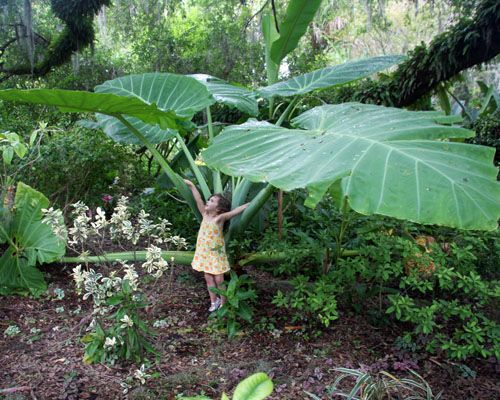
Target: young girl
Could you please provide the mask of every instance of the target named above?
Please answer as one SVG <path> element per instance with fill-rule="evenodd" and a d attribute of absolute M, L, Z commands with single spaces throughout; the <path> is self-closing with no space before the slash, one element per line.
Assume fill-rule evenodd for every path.
<path fill-rule="evenodd" d="M 229 201 L 220 194 L 215 194 L 211 196 L 205 204 L 202 199 L 200 194 L 194 184 L 190 180 L 185 180 L 185 182 L 191 190 L 196 201 L 199 210 L 203 217 L 197 239 L 196 248 L 192 263 L 193 269 L 204 273 L 205 278 L 211 302 L 209 312 L 213 312 L 225 303 L 225 297 L 220 298 L 210 290 L 211 286 L 221 289 L 224 281 L 224 273 L 230 270 L 229 263 L 225 251 L 225 244 L 223 234 L 223 227 L 225 222 L 244 211 L 248 207 L 248 203 L 231 210 L 231 205 Z"/>

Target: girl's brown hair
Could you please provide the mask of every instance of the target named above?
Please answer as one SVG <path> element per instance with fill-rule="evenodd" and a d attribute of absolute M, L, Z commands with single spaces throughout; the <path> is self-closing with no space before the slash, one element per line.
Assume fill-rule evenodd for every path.
<path fill-rule="evenodd" d="M 231 210 L 231 202 L 223 195 L 219 193 L 213 194 L 215 195 L 210 196 L 210 198 L 214 197 L 218 199 L 217 206 L 217 210 L 218 214 L 220 214 L 228 212 Z"/>

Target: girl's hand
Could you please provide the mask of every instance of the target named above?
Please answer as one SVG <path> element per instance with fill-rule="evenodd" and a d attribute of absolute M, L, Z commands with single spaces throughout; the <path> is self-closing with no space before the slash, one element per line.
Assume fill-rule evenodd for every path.
<path fill-rule="evenodd" d="M 190 180 L 186 179 L 184 179 L 184 181 L 189 187 L 193 187 L 194 185 Z"/>

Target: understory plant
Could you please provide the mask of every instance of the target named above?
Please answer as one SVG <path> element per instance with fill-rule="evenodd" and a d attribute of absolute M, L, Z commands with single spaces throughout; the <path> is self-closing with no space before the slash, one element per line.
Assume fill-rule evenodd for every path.
<path fill-rule="evenodd" d="M 252 303 L 257 299 L 257 295 L 253 287 L 253 283 L 247 275 L 242 275 L 238 276 L 234 271 L 230 272 L 231 277 L 225 289 L 211 288 L 210 290 L 221 296 L 223 296 L 226 300 L 223 306 L 213 314 L 215 325 L 222 327 L 226 330 L 228 337 L 234 337 L 241 327 L 241 320 L 251 324 L 253 315 L 253 310 Z"/>
<path fill-rule="evenodd" d="M 344 368 L 336 368 L 335 370 L 340 373 L 333 384 L 328 390 L 328 399 L 340 397 L 352 400 L 383 400 L 387 399 L 402 400 L 437 400 L 441 399 L 442 391 L 434 395 L 431 388 L 424 378 L 415 372 L 410 370 L 410 372 L 415 379 L 405 378 L 398 378 L 384 370 L 377 373 L 372 373 L 360 370 Z M 354 378 L 355 382 L 350 391 L 341 390 L 338 385 L 347 378 Z M 319 400 L 319 397 L 311 393 L 306 392 L 312 399 Z"/>
<path fill-rule="evenodd" d="M 10 186 L 1 200 L 0 207 L 0 248 L 1 252 L 0 259 L 0 294 L 4 295 L 11 294 L 29 294 L 38 296 L 47 290 L 47 286 L 42 272 L 37 268 L 37 264 L 49 263 L 57 260 L 65 254 L 66 233 L 61 213 L 54 213 L 53 220 L 58 226 L 58 230 L 53 230 L 43 222 L 43 210 L 49 207 L 49 200 L 41 193 L 19 181 L 16 187 Z"/>
<path fill-rule="evenodd" d="M 439 242 L 432 236 L 419 234 L 412 236 L 412 226 L 406 226 L 402 232 L 395 227 L 380 228 L 378 232 L 364 233 L 359 256 L 341 260 L 338 266 L 329 274 L 339 291 L 339 297 L 357 312 L 374 316 L 377 323 L 388 322 L 387 315 L 411 325 L 411 329 L 405 332 L 402 339 L 406 346 L 414 345 L 431 353 L 443 352 L 450 358 L 463 360 L 474 356 L 500 358 L 499 325 L 491 315 L 499 299 L 498 281 L 485 279 L 480 275 L 475 254 L 482 253 L 484 244 L 482 240 L 456 238 L 456 243 L 451 237 Z M 498 257 L 495 253 L 490 250 L 490 257 Z"/>
<path fill-rule="evenodd" d="M 101 258 L 100 271 L 96 272 L 93 268 L 83 267 L 80 263 L 72 270 L 77 292 L 86 300 L 91 299 L 93 304 L 92 321 L 87 330 L 91 331 L 81 339 L 86 344 L 84 361 L 89 363 L 98 362 L 114 363 L 119 360 L 129 360 L 135 362 L 143 362 L 147 353 L 155 353 L 150 341 L 152 332 L 143 319 L 143 309 L 149 304 L 141 289 L 141 279 L 134 263 L 133 250 L 129 261 Z M 145 253 L 145 261 L 140 265 L 143 273 L 154 278 L 156 283 L 173 264 L 174 259 L 165 260 L 164 250 L 185 248 L 186 243 L 184 239 L 171 233 L 169 221 L 162 219 L 156 224 L 142 209 L 136 217 L 130 214 L 127 197 L 121 197 L 109 220 L 102 209 L 97 208 L 94 213 L 84 204 L 80 202 L 73 204 L 73 223 L 68 229 L 68 245 L 79 254 L 78 258 L 84 264 L 89 254 L 88 247 L 95 255 L 104 252 L 105 244 L 113 243 L 118 246 L 147 246 Z M 61 230 L 61 223 L 57 216 L 60 212 L 49 208 L 45 213 L 45 222 L 51 226 L 54 231 Z"/>
<path fill-rule="evenodd" d="M 273 382 L 266 373 L 258 372 L 242 380 L 237 386 L 231 398 L 233 400 L 262 400 L 267 398 L 273 392 Z M 185 397 L 181 395 L 175 398 L 185 400 L 212 400 L 211 398 L 203 395 L 191 397 Z M 230 400 L 229 396 L 225 393 L 223 393 L 220 400 Z"/>
<path fill-rule="evenodd" d="M 289 281 L 294 288 L 286 294 L 279 290 L 273 299 L 272 303 L 279 307 L 283 307 L 292 310 L 292 323 L 298 322 L 308 324 L 313 326 L 319 324 L 327 328 L 338 316 L 336 296 L 338 290 L 327 275 L 314 282 L 310 282 L 310 278 L 301 274 Z"/>

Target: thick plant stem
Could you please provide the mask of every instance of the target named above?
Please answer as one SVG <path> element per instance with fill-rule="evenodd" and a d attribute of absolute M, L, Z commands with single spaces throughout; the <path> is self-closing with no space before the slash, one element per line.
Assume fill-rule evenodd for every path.
<path fill-rule="evenodd" d="M 113 116 L 119 120 L 143 143 L 153 156 L 173 183 L 183 198 L 187 201 L 198 220 L 201 221 L 201 216 L 191 191 L 187 186 L 183 179 L 170 167 L 164 158 L 158 151 L 153 144 L 150 143 L 145 136 L 133 126 L 120 114 L 117 114 Z"/>
<path fill-rule="evenodd" d="M 270 263 L 277 262 L 282 262 L 290 259 L 290 255 L 287 251 L 275 252 L 269 252 L 259 252 L 245 255 L 245 257 L 239 261 L 239 265 L 241 266 Z M 353 257 L 359 255 L 359 251 L 355 250 L 344 250 L 341 257 Z M 313 255 L 313 252 L 310 254 Z"/>
<path fill-rule="evenodd" d="M 222 185 L 220 173 L 219 171 L 212 171 L 213 181 L 213 189 L 214 193 L 222 193 L 223 190 Z M 210 107 L 206 107 L 206 111 L 208 128 L 209 140 L 212 141 L 214 137 L 213 126 L 212 118 L 211 114 Z"/>
<path fill-rule="evenodd" d="M 263 188 L 251 202 L 248 208 L 246 208 L 237 224 L 231 225 L 229 230 L 226 236 L 226 245 L 228 244 L 233 236 L 241 231 L 246 228 L 252 219 L 263 206 L 276 188 L 269 184 L 264 188 Z"/>
<path fill-rule="evenodd" d="M 296 97 L 292 99 L 292 100 L 288 105 L 284 111 L 280 116 L 278 120 L 275 124 L 277 126 L 281 126 L 285 120 L 286 119 L 287 119 L 291 112 L 294 108 L 299 99 L 299 98 L 297 95 Z"/>
<path fill-rule="evenodd" d="M 185 156 L 189 163 L 191 169 L 196 177 L 199 184 L 202 192 L 206 201 L 211 196 L 211 192 L 201 172 L 198 167 L 195 163 L 193 159 L 189 150 L 180 135 L 176 132 L 176 138 L 183 151 Z"/>
<path fill-rule="evenodd" d="M 60 261 L 64 263 L 95 263 L 115 261 L 121 260 L 122 261 L 145 261 L 147 252 L 147 251 L 126 252 L 106 253 L 98 256 L 76 257 L 63 257 Z M 186 251 L 162 251 L 162 258 L 171 262 L 173 257 L 175 264 L 185 265 L 189 265 L 193 259 L 194 253 Z"/>

